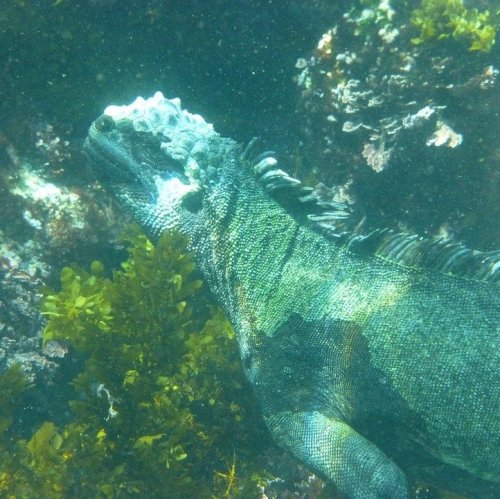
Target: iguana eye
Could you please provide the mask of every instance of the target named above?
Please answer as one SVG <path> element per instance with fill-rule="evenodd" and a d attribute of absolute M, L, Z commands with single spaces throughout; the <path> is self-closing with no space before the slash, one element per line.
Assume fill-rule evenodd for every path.
<path fill-rule="evenodd" d="M 105 133 L 110 131 L 115 127 L 115 123 L 113 119 L 109 116 L 103 115 L 95 121 L 95 126 L 98 131 L 102 133 Z"/>

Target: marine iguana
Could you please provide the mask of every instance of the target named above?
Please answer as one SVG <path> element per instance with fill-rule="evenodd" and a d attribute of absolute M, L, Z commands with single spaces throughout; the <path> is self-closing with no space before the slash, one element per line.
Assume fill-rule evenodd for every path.
<path fill-rule="evenodd" d="M 415 478 L 477 497 L 498 497 L 500 486 L 500 458 L 499 293 L 500 261 L 498 253 L 485 254 L 448 241 L 427 239 L 381 230 L 364 236 L 342 230 L 338 222 L 346 216 L 346 207 L 325 200 L 280 169 L 271 152 L 253 159 L 232 139 L 222 137 L 202 117 L 182 110 L 179 99 L 167 99 L 159 92 L 147 100 L 139 98 L 129 106 L 110 106 L 91 126 L 84 148 L 99 179 L 154 237 L 171 228 L 187 234 L 201 272 L 236 330 L 244 369 L 257 394 L 266 423 L 276 441 L 351 498 L 403 498 L 409 496 L 409 484 Z"/>

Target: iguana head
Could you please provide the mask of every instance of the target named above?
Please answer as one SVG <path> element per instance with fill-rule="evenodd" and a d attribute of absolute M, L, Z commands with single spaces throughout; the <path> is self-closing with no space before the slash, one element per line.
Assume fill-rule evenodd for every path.
<path fill-rule="evenodd" d="M 179 228 L 188 221 L 193 219 L 201 208 L 207 193 L 207 186 L 216 184 L 220 179 L 220 170 L 229 149 L 234 149 L 235 143 L 228 139 L 222 139 L 202 117 L 183 110 L 179 99 L 168 100 L 158 91 L 154 96 L 146 100 L 140 97 L 128 106 L 109 106 L 101 117 L 91 125 L 85 145 L 85 150 L 99 179 L 118 199 L 152 235 L 158 235 L 166 229 Z"/>

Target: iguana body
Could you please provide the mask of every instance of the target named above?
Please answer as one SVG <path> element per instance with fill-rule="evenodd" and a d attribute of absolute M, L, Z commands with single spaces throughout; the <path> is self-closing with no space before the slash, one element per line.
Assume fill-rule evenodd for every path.
<path fill-rule="evenodd" d="M 108 108 L 90 129 L 86 150 L 102 181 L 153 236 L 172 227 L 186 233 L 206 281 L 228 315 L 238 337 L 244 368 L 256 391 L 267 424 L 276 441 L 351 498 L 405 498 L 409 492 L 408 480 L 419 479 L 478 497 L 495 497 L 500 488 L 499 295 L 495 281 L 500 271 L 496 256 L 481 255 L 456 245 L 424 241 L 382 232 L 368 237 L 342 236 L 337 243 L 313 227 L 341 217 L 340 211 L 315 212 L 308 218 L 291 204 L 287 210 L 275 198 L 277 192 L 293 191 L 306 211 L 313 196 L 275 166 L 275 160 L 267 155 L 252 164 L 242 157 L 235 142 L 220 137 L 201 117 L 181 111 L 178 99 L 170 101 L 158 93 L 146 101 L 139 99 L 129 106 Z M 449 268 L 475 266 L 474 275 L 448 275 Z"/>

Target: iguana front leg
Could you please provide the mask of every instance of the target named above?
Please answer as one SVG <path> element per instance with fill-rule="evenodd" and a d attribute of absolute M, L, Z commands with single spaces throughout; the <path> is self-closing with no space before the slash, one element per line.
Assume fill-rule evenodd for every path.
<path fill-rule="evenodd" d="M 382 452 L 372 443 L 342 421 L 327 417 L 317 411 L 309 412 L 294 412 L 286 411 L 266 418 L 266 422 L 278 443 L 292 452 L 312 469 L 335 484 L 339 490 L 350 498 L 375 499 L 403 499 L 408 497 L 408 485 L 404 473 Z"/>

